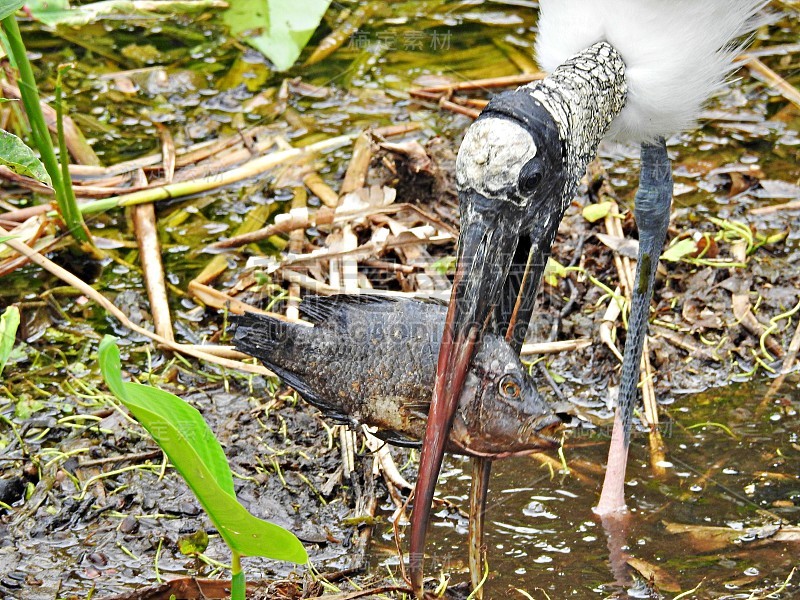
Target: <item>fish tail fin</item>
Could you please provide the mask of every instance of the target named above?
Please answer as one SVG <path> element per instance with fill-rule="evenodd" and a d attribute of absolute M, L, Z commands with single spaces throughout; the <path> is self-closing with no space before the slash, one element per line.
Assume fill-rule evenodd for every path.
<path fill-rule="evenodd" d="M 237 349 L 259 359 L 271 368 L 274 363 L 274 353 L 279 348 L 285 348 L 287 343 L 292 341 L 297 335 L 296 329 L 302 326 L 281 320 L 268 315 L 249 312 L 232 318 L 236 328 L 233 344 Z"/>
<path fill-rule="evenodd" d="M 339 405 L 328 400 L 316 387 L 313 381 L 310 383 L 301 366 L 303 356 L 296 344 L 298 337 L 309 331 L 314 331 L 308 326 L 279 319 L 268 315 L 257 313 L 246 313 L 232 317 L 236 327 L 233 343 L 237 349 L 257 358 L 266 366 L 293 388 L 308 402 L 318 408 L 330 418 L 341 423 L 349 423 L 353 421 Z"/>

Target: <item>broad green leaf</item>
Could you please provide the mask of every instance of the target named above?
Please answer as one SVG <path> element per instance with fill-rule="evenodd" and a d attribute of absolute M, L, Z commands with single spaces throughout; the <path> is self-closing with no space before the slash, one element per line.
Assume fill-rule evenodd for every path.
<path fill-rule="evenodd" d="M 137 413 L 143 411 L 155 413 L 155 419 L 167 425 L 167 429 L 160 428 L 155 432 L 150 432 L 162 448 L 169 456 L 169 449 L 177 442 L 190 446 L 213 476 L 216 483 L 231 496 L 235 497 L 232 475 L 225 455 L 219 443 L 197 410 L 176 396 L 160 389 L 140 384 L 123 382 L 118 348 L 113 337 L 105 335 L 98 350 L 98 359 L 103 376 L 108 386 L 115 395 L 122 400 L 144 427 L 150 431 L 151 421 L 142 421 Z M 133 396 L 129 397 L 126 390 L 136 389 Z M 177 462 L 173 460 L 176 468 L 180 469 Z"/>
<path fill-rule="evenodd" d="M 3 19 L 16 12 L 24 4 L 24 0 L 0 0 L 0 19 Z"/>
<path fill-rule="evenodd" d="M 34 18 L 48 26 L 55 27 L 60 25 L 73 26 L 86 25 L 107 17 L 113 18 L 143 16 L 152 16 L 156 13 L 171 15 L 190 13 L 194 13 L 210 8 L 218 8 L 224 6 L 219 0 L 174 0 L 170 1 L 134 0 L 108 0 L 72 7 L 67 0 L 33 0 L 26 3 Z"/>
<path fill-rule="evenodd" d="M 70 10 L 70 4 L 69 0 L 28 0 L 24 3 L 31 12 L 47 12 L 66 11 Z"/>
<path fill-rule="evenodd" d="M 0 164 L 4 165 L 16 173 L 27 177 L 31 177 L 52 186 L 52 182 L 44 166 L 34 153 L 20 138 L 13 134 L 0 129 Z"/>
<path fill-rule="evenodd" d="M 676 262 L 688 255 L 695 253 L 698 249 L 695 241 L 690 238 L 685 238 L 670 246 L 662 255 L 661 260 Z"/>
<path fill-rule="evenodd" d="M 230 7 L 225 11 L 223 19 L 230 28 L 232 34 L 248 43 L 270 59 L 278 70 L 282 71 L 290 68 L 294 63 L 318 26 L 331 0 L 229 0 Z"/>
<path fill-rule="evenodd" d="M 232 549 L 244 555 L 263 556 L 302 564 L 307 562 L 307 553 L 298 539 L 290 532 L 277 525 L 254 517 L 236 500 L 230 468 L 220 445 L 198 411 L 176 396 L 157 388 L 122 381 L 119 352 L 113 337 L 105 336 L 98 351 L 98 360 L 104 379 L 111 390 L 154 438 L 192 490 L 225 541 Z"/>
<path fill-rule="evenodd" d="M 0 318 L 0 375 L 2 375 L 3 370 L 7 361 L 10 356 L 14 346 L 16 333 L 20 322 L 20 313 L 18 307 L 12 305 L 8 307 Z"/>
<path fill-rule="evenodd" d="M 614 203 L 609 201 L 594 204 L 590 204 L 584 207 L 582 214 L 585 219 L 591 223 L 595 222 L 606 217 L 609 213 Z"/>

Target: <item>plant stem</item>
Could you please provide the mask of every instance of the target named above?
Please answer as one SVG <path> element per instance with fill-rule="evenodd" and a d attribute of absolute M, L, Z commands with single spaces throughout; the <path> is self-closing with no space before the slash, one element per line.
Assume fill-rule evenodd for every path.
<path fill-rule="evenodd" d="M 157 187 L 153 187 L 114 197 L 83 203 L 80 208 L 83 214 L 101 212 L 112 208 L 129 206 L 180 197 L 212 190 L 256 176 L 279 165 L 317 152 L 323 152 L 346 145 L 352 142 L 354 135 L 343 135 L 313 143 L 305 147 L 293 148 L 264 155 L 251 160 L 244 164 L 221 173 L 210 175 L 193 180 L 177 182 Z"/>
<path fill-rule="evenodd" d="M 241 557 L 240 553 L 232 549 L 232 564 L 231 571 L 232 575 L 231 580 L 231 600 L 245 600 L 246 583 L 244 574 L 241 568 Z"/>
<path fill-rule="evenodd" d="M 63 177 L 56 159 L 51 138 L 41 110 L 40 101 L 33 73 L 15 16 L 11 14 L 0 22 L 7 37 L 10 54 L 13 56 L 20 74 L 19 87 L 22 101 L 31 126 L 31 133 L 34 143 L 39 151 L 44 165 L 52 181 L 60 213 L 73 236 L 80 241 L 89 243 L 90 239 L 86 231 L 82 217 L 74 197 L 67 194 Z M 58 119 L 60 127 L 62 119 Z"/>
<path fill-rule="evenodd" d="M 55 104 L 57 127 L 57 136 L 64 198 L 65 202 L 61 208 L 62 215 L 71 233 L 81 241 L 90 241 L 78 235 L 74 228 L 76 227 L 85 232 L 83 218 L 76 200 L 69 171 L 69 154 L 65 140 L 63 111 L 64 111 L 63 97 L 62 74 L 72 66 L 70 65 L 59 65 L 57 72 L 55 95 Z"/>

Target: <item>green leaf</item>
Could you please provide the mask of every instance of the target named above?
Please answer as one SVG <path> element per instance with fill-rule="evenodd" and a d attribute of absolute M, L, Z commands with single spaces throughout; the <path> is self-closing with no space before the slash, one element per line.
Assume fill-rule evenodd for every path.
<path fill-rule="evenodd" d="M 585 219 L 591 223 L 595 222 L 606 217 L 609 213 L 614 203 L 609 201 L 594 204 L 590 204 L 584 207 L 582 214 Z"/>
<path fill-rule="evenodd" d="M 302 564 L 308 561 L 307 553 L 298 539 L 290 532 L 277 525 L 254 517 L 236 500 L 231 472 L 222 448 L 198 411 L 176 396 L 157 388 L 122 381 L 119 352 L 113 337 L 105 335 L 98 350 L 98 360 L 102 374 L 108 386 L 152 436 L 190 487 L 228 546 L 244 555 L 260 556 Z"/>
<path fill-rule="evenodd" d="M 209 538 L 207 533 L 204 529 L 200 529 L 192 534 L 185 535 L 178 538 L 178 548 L 180 553 L 187 556 L 195 556 L 206 551 L 209 543 Z"/>
<path fill-rule="evenodd" d="M 0 376 L 10 356 L 14 346 L 16 333 L 20 322 L 20 313 L 18 307 L 12 305 L 8 307 L 0 318 Z"/>
<path fill-rule="evenodd" d="M 451 275 L 455 273 L 457 265 L 457 256 L 448 255 L 437 260 L 431 264 L 431 268 L 436 272 L 442 275 Z"/>
<path fill-rule="evenodd" d="M 17 136 L 0 129 L 0 164 L 5 165 L 17 174 L 33 178 L 49 185 L 53 185 L 51 179 L 42 163 L 30 148 Z"/>
<path fill-rule="evenodd" d="M 548 257 L 543 276 L 545 282 L 555 288 L 558 284 L 558 279 L 566 277 L 567 273 L 567 269 L 557 261 L 551 257 Z"/>
<path fill-rule="evenodd" d="M 685 238 L 671 245 L 661 256 L 661 260 L 676 262 L 686 256 L 697 252 L 697 244 L 692 238 Z"/>
<path fill-rule="evenodd" d="M 233 35 L 243 40 L 269 58 L 278 70 L 282 71 L 290 68 L 294 63 L 318 26 L 331 0 L 229 0 L 231 6 L 225 11 L 223 20 L 230 28 Z"/>
<path fill-rule="evenodd" d="M 0 0 L 0 19 L 3 19 L 11 15 L 17 11 L 24 4 L 24 0 Z"/>

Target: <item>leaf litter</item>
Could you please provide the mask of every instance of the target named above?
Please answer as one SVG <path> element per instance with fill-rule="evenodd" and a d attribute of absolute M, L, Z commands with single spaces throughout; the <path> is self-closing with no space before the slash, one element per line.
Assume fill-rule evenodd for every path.
<path fill-rule="evenodd" d="M 344 40 L 323 60 L 287 79 L 269 73 L 263 62 L 245 53 L 239 77 L 217 88 L 223 66 L 239 60 L 237 48 L 201 42 L 192 50 L 200 61 L 190 69 L 176 56 L 134 74 L 134 54 L 121 51 L 148 29 L 134 21 L 111 35 L 113 63 L 84 54 L 85 68 L 66 76 L 82 127 L 108 166 L 74 165 L 76 194 L 93 202 L 109 198 L 91 218 L 93 231 L 114 242 L 92 269 L 72 259 L 53 219 L 31 202 L 30 193 L 47 193 L 24 176 L 7 176 L 1 225 L 103 293 L 147 332 L 155 301 L 147 302 L 133 234 L 117 199 L 132 193 L 156 194 L 167 184 L 218 178 L 265 155 L 285 154 L 267 169 L 195 197 L 168 194 L 156 203 L 155 221 L 175 339 L 211 354 L 241 360 L 227 348 L 225 311 L 249 306 L 287 315 L 297 294 L 370 289 L 385 293 L 447 296 L 458 218 L 452 167 L 460 135 L 485 100 L 487 83 L 421 86 L 411 103 L 396 90 L 415 87 L 406 74 L 415 61 L 434 74 L 458 63 L 466 79 L 517 74 L 489 71 L 499 45 L 484 45 L 481 58 L 463 41 L 444 57 L 431 47 L 434 32 L 445 29 L 435 16 L 413 16 L 425 46 L 420 53 L 403 47 L 409 33 L 374 6 L 365 46 Z M 223 556 L 211 525 L 148 438 L 100 388 L 93 362 L 98 340 L 107 331 L 122 336 L 128 375 L 169 388 L 199 409 L 220 438 L 237 476 L 237 494 L 253 513 L 288 527 L 307 543 L 314 565 L 336 585 L 360 572 L 359 586 L 387 585 L 377 562 L 395 554 L 390 525 L 366 519 L 371 514 L 397 516 L 407 492 L 373 476 L 374 458 L 357 450 L 343 460 L 341 447 L 353 443 L 264 372 L 248 374 L 171 354 L 118 324 L 79 287 L 70 287 L 3 247 L 4 302 L 21 307 L 20 342 L 4 371 L 3 471 L 8 509 L 5 588 L 43 595 L 96 593 L 131 595 L 134 587 L 153 583 L 153 576 L 217 576 Z M 788 370 L 795 361 L 799 301 L 797 211 L 798 107 L 744 73 L 732 90 L 714 101 L 714 117 L 699 130 L 670 140 L 677 183 L 667 260 L 662 265 L 651 322 L 652 394 L 663 402 L 681 401 L 683 393 Z M 589 432 L 608 422 L 618 374 L 617 353 L 623 344 L 625 295 L 636 232 L 630 213 L 637 175 L 635 149 L 605 145 L 561 227 L 553 253 L 557 264 L 543 287 L 530 342 L 595 340 L 570 352 L 545 355 L 534 368 L 556 375 L 558 391 L 577 405 Z M 796 524 L 798 442 L 788 437 L 749 466 L 755 487 L 740 486 L 751 507 L 765 505 Z M 252 559 L 249 569 L 262 569 L 268 597 L 313 597 L 331 589 L 320 579 L 290 572 L 285 565 Z M 733 403 L 730 410 L 782 416 L 784 427 L 797 426 L 798 398 L 791 375 L 783 386 L 762 396 L 757 407 Z M 206 562 L 179 554 L 179 540 L 202 529 L 212 534 Z M 60 59 L 61 39 L 38 33 L 46 55 L 40 69 Z M 796 54 L 758 56 L 789 77 Z M 391 449 L 403 477 L 414 479 L 413 453 Z M 394 46 L 380 51 L 393 62 L 372 61 L 380 33 L 394 30 Z M 153 34 L 153 47 L 163 52 L 179 34 L 167 28 Z M 510 25 L 488 13 L 478 40 Z M 575 432 L 575 482 L 588 480 L 580 474 L 583 433 Z M 783 42 L 779 25 L 756 45 L 755 52 Z M 459 511 L 445 503 L 439 522 L 460 525 Z M 739 585 L 778 587 L 788 571 L 769 580 L 738 581 Z M 321 153 L 301 149 L 343 135 L 349 136 Z M 339 67 L 349 71 L 350 88 L 329 80 Z M 673 561 L 663 573 L 669 592 L 680 569 Z M 746 418 L 732 411 L 727 418 L 747 435 Z M 118 105 L 106 115 L 92 111 L 88 99 L 94 104 Z M 264 77 L 266 91 L 252 92 L 247 81 Z M 363 553 L 371 528 L 375 539 L 371 559 Z M 458 27 L 472 28 L 472 17 L 455 14 Z M 660 578 L 644 557 L 636 569 Z M 703 430 L 709 453 L 722 447 Z M 158 121 L 170 127 L 172 142 L 153 125 Z M 713 393 L 695 400 L 717 405 Z M 722 576 L 704 585 L 721 590 Z M 661 405 L 677 423 L 685 417 Z M 105 39 L 79 42 L 78 51 Z M 673 501 L 655 495 L 657 506 Z"/>

